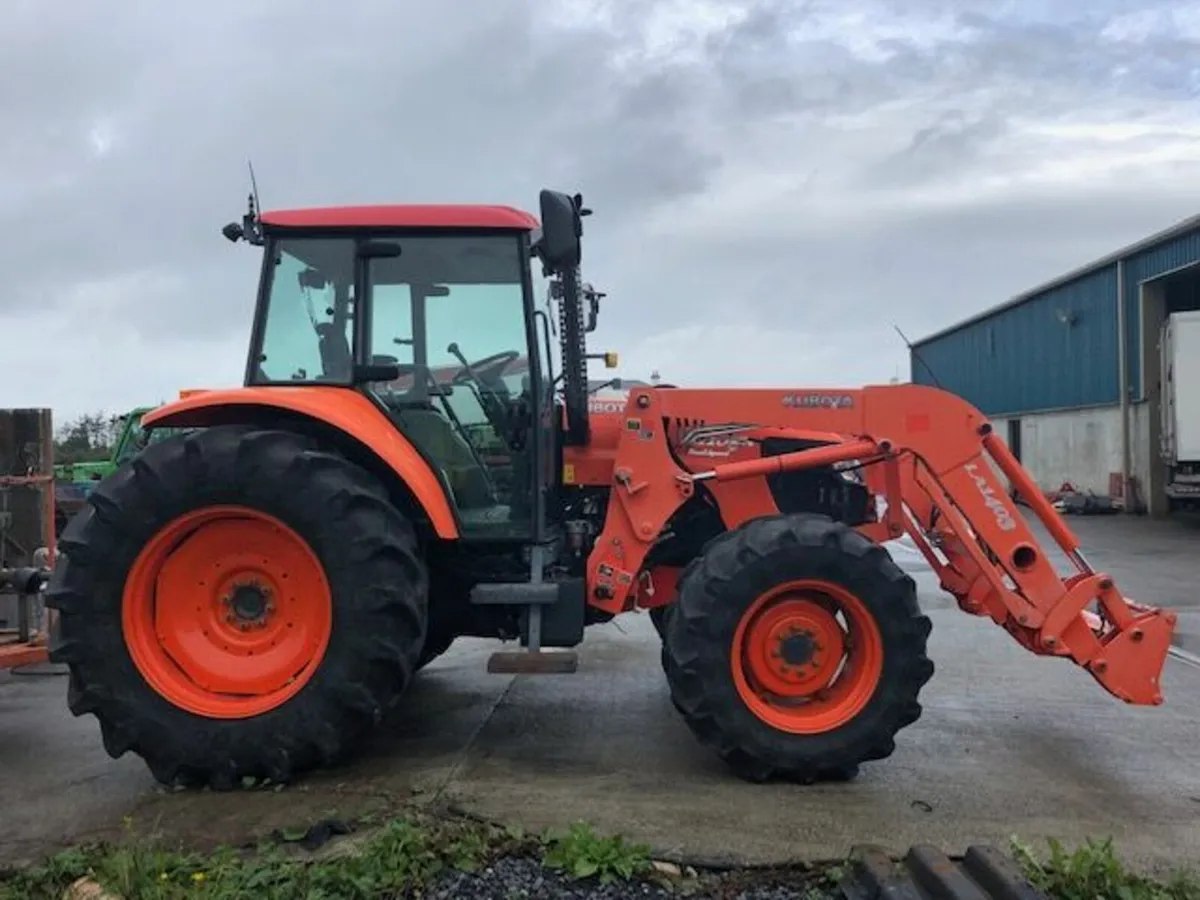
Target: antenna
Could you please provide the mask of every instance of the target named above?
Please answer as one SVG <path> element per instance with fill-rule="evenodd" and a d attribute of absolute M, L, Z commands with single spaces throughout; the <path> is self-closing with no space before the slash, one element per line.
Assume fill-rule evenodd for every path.
<path fill-rule="evenodd" d="M 259 216 L 261 211 L 258 188 L 252 162 L 248 158 L 247 163 L 250 181 L 251 191 L 248 197 L 248 212 L 243 218 L 243 235 L 245 240 L 252 245 L 260 246 L 264 243 Z"/>
<path fill-rule="evenodd" d="M 935 386 L 941 389 L 942 387 L 935 373 L 897 325 L 893 322 L 893 327 L 904 343 L 912 355 L 926 370 L 929 374 Z"/>
<path fill-rule="evenodd" d="M 252 210 L 256 213 L 261 212 L 261 208 L 258 189 L 254 170 L 252 162 L 248 158 L 247 163 L 251 187 L 250 201 Z"/>
<path fill-rule="evenodd" d="M 259 204 L 258 189 L 252 163 L 247 159 L 251 188 L 247 201 L 247 212 L 243 215 L 241 224 L 231 222 L 222 227 L 222 234 L 230 241 L 235 243 L 242 239 L 255 246 L 262 246 L 265 242 L 262 231 L 260 217 L 261 208 Z"/>

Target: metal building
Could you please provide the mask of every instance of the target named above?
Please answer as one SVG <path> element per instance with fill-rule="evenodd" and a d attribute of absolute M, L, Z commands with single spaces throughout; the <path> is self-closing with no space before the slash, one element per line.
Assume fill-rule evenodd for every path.
<path fill-rule="evenodd" d="M 1128 510 L 1161 514 L 1167 511 L 1159 456 L 1161 424 L 1159 339 L 1164 320 L 1170 312 L 1200 309 L 1200 216 L 1196 216 L 921 340 L 913 346 L 910 363 L 913 383 L 936 384 L 967 399 L 991 418 L 997 430 L 1045 490 L 1070 482 L 1079 490 L 1123 497 Z"/>

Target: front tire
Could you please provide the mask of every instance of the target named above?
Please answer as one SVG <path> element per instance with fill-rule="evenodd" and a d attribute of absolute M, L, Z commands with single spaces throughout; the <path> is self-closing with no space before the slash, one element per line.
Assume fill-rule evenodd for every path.
<path fill-rule="evenodd" d="M 665 640 L 665 636 L 666 622 L 669 616 L 670 605 L 651 608 L 648 613 L 652 625 L 660 638 Z"/>
<path fill-rule="evenodd" d="M 931 622 L 919 612 L 914 581 L 895 565 L 887 551 L 846 525 L 815 514 L 757 518 L 714 540 L 682 574 L 672 614 L 666 618 L 663 660 L 674 703 L 697 738 L 712 749 L 742 778 L 757 782 L 780 778 L 806 783 L 853 778 L 861 762 L 885 758 L 894 751 L 894 734 L 920 718 L 919 693 L 935 668 L 925 653 Z"/>
<path fill-rule="evenodd" d="M 99 720 L 105 748 L 114 759 L 132 751 L 143 757 L 157 781 L 230 790 L 246 777 L 286 783 L 301 772 L 342 759 L 400 696 L 410 681 L 426 636 L 428 578 L 412 527 L 372 475 L 301 434 L 238 425 L 213 427 L 156 442 L 100 484 L 64 532 L 46 604 L 60 611 L 50 659 L 70 666 L 69 705 L 74 715 L 93 714 Z"/>

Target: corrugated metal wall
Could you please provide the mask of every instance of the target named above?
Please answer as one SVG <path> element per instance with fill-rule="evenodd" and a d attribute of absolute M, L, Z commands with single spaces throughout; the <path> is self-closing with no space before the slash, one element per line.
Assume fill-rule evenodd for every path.
<path fill-rule="evenodd" d="M 1117 266 L 1115 262 L 957 330 L 916 345 L 910 364 L 913 383 L 935 384 L 959 394 L 988 415 L 999 416 L 1118 403 L 1119 389 L 1117 310 Z M 1200 233 L 1198 229 L 1132 255 L 1124 261 L 1128 363 L 1133 396 L 1141 397 L 1139 283 L 1200 261 Z M 1076 318 L 1070 328 L 1059 319 L 1059 312 Z"/>
<path fill-rule="evenodd" d="M 963 397 L 990 416 L 1111 403 L 1118 401 L 1118 350 L 1116 294 L 1116 269 L 1115 264 L 928 343 L 916 346 L 915 354 L 925 361 L 941 386 Z M 932 385 L 935 379 L 915 357 L 912 363 L 912 381 Z M 1070 327 L 1059 320 L 1059 313 L 1075 319 Z"/>

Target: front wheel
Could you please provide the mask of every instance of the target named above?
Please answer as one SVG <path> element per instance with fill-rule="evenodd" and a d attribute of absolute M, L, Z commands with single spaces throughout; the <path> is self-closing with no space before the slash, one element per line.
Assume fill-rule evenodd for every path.
<path fill-rule="evenodd" d="M 428 579 L 412 527 L 372 475 L 301 434 L 222 425 L 157 442 L 97 486 L 63 535 L 47 604 L 60 612 L 50 658 L 70 665 L 69 705 L 75 716 L 91 712 L 99 721 L 106 750 L 115 758 L 132 751 L 142 756 L 159 782 L 229 789 L 248 776 L 286 783 L 298 773 L 340 759 L 377 722 L 408 685 L 425 639 Z"/>
<path fill-rule="evenodd" d="M 934 672 L 925 650 L 931 622 L 919 612 L 914 581 L 895 565 L 887 551 L 846 525 L 815 515 L 789 515 L 755 519 L 716 540 L 681 576 L 676 603 L 666 622 L 663 658 L 673 700 L 698 740 L 714 749 L 741 777 L 755 782 L 779 777 L 802 782 L 852 778 L 861 762 L 885 758 L 894 751 L 894 734 L 920 718 L 919 692 Z"/>

